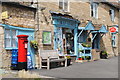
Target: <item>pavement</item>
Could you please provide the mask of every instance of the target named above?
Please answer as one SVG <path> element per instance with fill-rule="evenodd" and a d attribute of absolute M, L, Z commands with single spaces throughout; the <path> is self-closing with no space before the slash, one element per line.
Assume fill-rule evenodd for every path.
<path fill-rule="evenodd" d="M 45 69 L 35 69 L 30 71 L 33 73 L 37 73 L 44 76 L 48 76 L 54 78 L 118 78 L 118 57 L 111 57 L 113 58 L 105 59 L 101 59 L 96 61 L 81 63 L 74 63 L 71 65 L 67 67 L 63 67 L 53 68 L 49 70 Z"/>

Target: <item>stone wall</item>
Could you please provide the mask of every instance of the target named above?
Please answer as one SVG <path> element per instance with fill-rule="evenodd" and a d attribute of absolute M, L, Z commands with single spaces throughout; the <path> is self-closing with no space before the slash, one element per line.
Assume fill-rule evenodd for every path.
<path fill-rule="evenodd" d="M 13 5 L 9 4 L 11 3 L 7 4 L 4 3 L 2 6 L 2 12 L 3 12 L 7 11 L 8 13 L 8 17 L 9 15 L 8 19 L 3 20 L 4 25 L 5 24 L 9 24 L 10 25 L 22 27 L 29 28 L 35 28 L 35 10 L 34 10 L 27 8 Z"/>
<path fill-rule="evenodd" d="M 39 20 L 40 26 L 39 31 L 37 36 L 39 41 L 39 48 L 42 49 L 47 50 L 45 49 L 50 50 L 52 50 L 54 45 L 53 43 L 54 31 L 53 33 L 54 29 L 54 26 L 52 24 L 52 18 L 50 12 L 49 14 L 49 10 L 55 10 L 53 11 L 57 10 L 56 11 L 58 10 L 58 5 L 54 2 L 41 2 L 40 4 L 39 2 L 39 7 L 46 8 L 43 10 L 39 11 Z M 43 31 L 51 31 L 52 35 L 52 44 L 50 45 L 44 45 L 42 42 L 42 35 Z"/>

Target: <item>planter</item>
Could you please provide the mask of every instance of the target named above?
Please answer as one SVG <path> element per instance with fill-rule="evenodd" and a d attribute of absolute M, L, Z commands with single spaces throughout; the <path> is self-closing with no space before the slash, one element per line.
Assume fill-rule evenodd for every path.
<path fill-rule="evenodd" d="M 108 57 L 107 53 L 105 51 L 101 51 L 100 56 L 101 59 L 107 59 Z"/>
<path fill-rule="evenodd" d="M 107 59 L 107 55 L 101 55 L 100 58 L 103 59 Z"/>
<path fill-rule="evenodd" d="M 83 60 L 83 58 L 78 58 L 78 60 Z"/>

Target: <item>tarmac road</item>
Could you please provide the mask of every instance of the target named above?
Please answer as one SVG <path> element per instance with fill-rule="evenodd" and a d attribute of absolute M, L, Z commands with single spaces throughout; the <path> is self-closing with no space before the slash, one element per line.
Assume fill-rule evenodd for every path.
<path fill-rule="evenodd" d="M 58 78 L 118 78 L 118 57 L 112 57 L 114 58 L 105 59 L 101 60 L 103 59 L 96 61 L 89 62 L 83 63 L 74 63 L 71 65 L 67 67 L 63 67 L 53 68 L 49 70 L 45 69 L 39 69 L 41 70 L 36 69 L 31 71 L 32 72 L 36 72 L 40 74 L 41 75 L 53 77 Z"/>

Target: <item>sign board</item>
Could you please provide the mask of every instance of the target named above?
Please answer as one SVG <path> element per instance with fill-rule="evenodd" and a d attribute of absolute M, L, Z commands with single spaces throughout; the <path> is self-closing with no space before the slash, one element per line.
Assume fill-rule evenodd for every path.
<path fill-rule="evenodd" d="M 110 32 L 116 32 L 117 31 L 116 27 L 111 27 L 110 30 Z"/>
<path fill-rule="evenodd" d="M 7 19 L 8 17 L 8 12 L 6 11 L 4 12 L 2 12 L 2 19 Z"/>
<path fill-rule="evenodd" d="M 43 41 L 42 39 L 43 44 L 51 44 L 51 32 L 49 31 L 43 31 L 43 36 L 42 34 L 43 39 L 42 37 Z"/>

